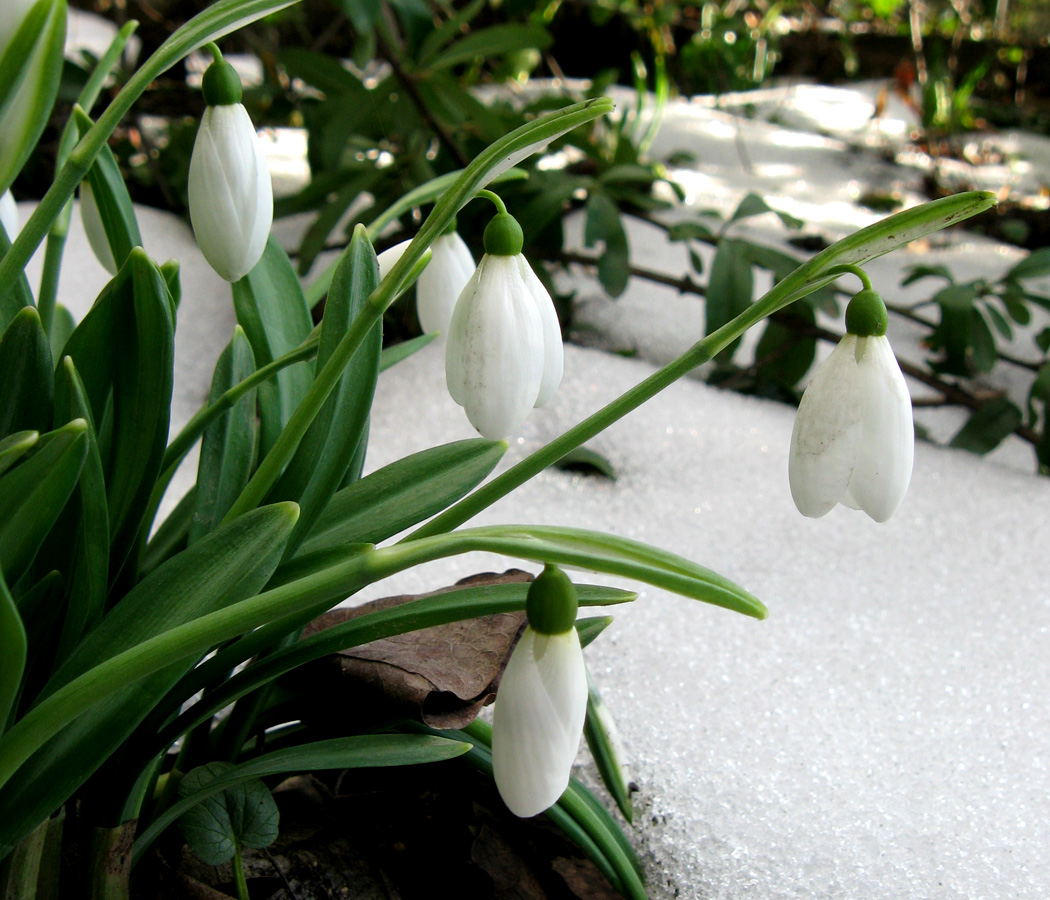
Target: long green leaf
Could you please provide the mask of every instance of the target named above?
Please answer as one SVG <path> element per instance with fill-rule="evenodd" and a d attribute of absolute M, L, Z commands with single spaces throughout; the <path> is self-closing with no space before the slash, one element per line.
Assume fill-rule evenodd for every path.
<path fill-rule="evenodd" d="M 95 422 L 101 427 L 106 407 L 112 396 L 113 432 L 102 459 L 106 477 L 111 543 L 110 578 L 116 577 L 136 541 L 161 466 L 169 422 L 173 380 L 173 323 L 169 293 L 162 273 L 140 247 L 135 249 L 66 343 L 65 351 L 81 376 Z"/>
<path fill-rule="evenodd" d="M 56 421 L 70 421 L 79 418 L 87 422 L 88 450 L 78 483 L 78 504 L 73 504 L 76 514 L 72 532 L 60 533 L 56 539 L 63 543 L 71 543 L 75 535 L 72 575 L 56 661 L 61 662 L 85 632 L 93 628 L 104 612 L 108 582 L 109 544 L 109 521 L 105 481 L 97 438 L 85 389 L 71 357 L 64 357 L 56 373 L 55 409 Z"/>
<path fill-rule="evenodd" d="M 0 334 L 4 331 L 18 312 L 22 309 L 33 305 L 33 296 L 24 272 L 18 271 L 7 284 L 0 283 Z M 0 262 L 4 259 L 11 246 L 10 240 L 2 225 L 0 225 Z"/>
<path fill-rule="evenodd" d="M 66 0 L 38 0 L 14 36 L 0 60 L 0 133 L 5 137 L 0 143 L 0 193 L 6 191 L 28 158 L 47 124 L 61 79 L 66 28 Z"/>
<path fill-rule="evenodd" d="M 36 308 L 26 307 L 16 314 L 0 339 L 0 440 L 16 432 L 28 430 L 47 431 L 51 424 L 51 408 L 53 385 L 50 347 Z"/>
<path fill-rule="evenodd" d="M 195 662 L 192 656 L 184 654 L 157 655 L 152 661 L 148 677 L 118 676 L 102 693 L 97 688 L 97 673 L 105 668 L 121 668 L 119 661 L 135 648 L 149 645 L 157 636 L 225 606 L 249 602 L 268 579 L 283 553 L 283 546 L 297 519 L 295 504 L 280 504 L 260 509 L 214 531 L 152 573 L 123 598 L 77 648 L 54 675 L 36 705 L 0 739 L 0 770 L 18 771 L 17 779 L 0 776 L 0 856 L 62 803 L 131 733 L 137 725 Z M 61 708 L 61 726 L 51 713 Z"/>
<path fill-rule="evenodd" d="M 272 235 L 261 259 L 250 273 L 232 286 L 234 304 L 238 322 L 244 330 L 251 345 L 257 367 L 262 367 L 297 349 L 311 332 L 312 323 L 297 274 L 287 256 Z M 258 397 L 261 423 L 260 458 L 265 456 L 310 386 L 311 374 L 305 366 L 293 366 L 277 373 L 275 377 L 258 388 Z"/>
<path fill-rule="evenodd" d="M 75 488 L 88 450 L 87 423 L 80 418 L 40 438 L 33 455 L 0 478 L 0 567 L 11 584 L 16 583 L 30 565 Z"/>
<path fill-rule="evenodd" d="M 622 752 L 612 718 L 588 670 L 588 699 L 584 735 L 593 759 L 603 782 L 626 820 L 631 823 L 633 819 L 633 809 L 622 759 Z"/>
<path fill-rule="evenodd" d="M 36 444 L 39 438 L 39 432 L 33 431 L 21 431 L 0 440 L 0 474 L 2 474 L 13 465 Z"/>
<path fill-rule="evenodd" d="M 2 571 L 0 571 L 0 736 L 4 732 L 8 716 L 18 696 L 27 658 L 27 646 L 26 633 L 20 616 L 6 584 Z"/>
<path fill-rule="evenodd" d="M 413 765 L 446 760 L 462 755 L 470 749 L 470 744 L 436 736 L 422 735 L 379 734 L 346 737 L 316 742 L 265 754 L 233 768 L 228 772 L 209 782 L 199 791 L 178 801 L 166 810 L 136 839 L 133 849 L 133 865 L 139 861 L 145 851 L 161 833 L 187 810 L 220 790 L 248 780 L 276 774 L 334 769 L 383 767 Z"/>
<path fill-rule="evenodd" d="M 325 630 L 272 653 L 230 679 L 164 729 L 160 740 L 165 745 L 248 692 L 301 665 L 329 654 L 391 636 L 469 618 L 524 610 L 528 583 L 508 583 L 458 588 L 360 616 Z M 634 601 L 636 595 L 630 592 L 593 585 L 577 585 L 579 606 L 602 606 Z M 210 671 L 227 670 L 247 658 L 253 647 L 243 652 L 224 655 L 222 650 L 215 659 L 201 664 Z M 196 670 L 181 687 L 180 697 L 197 689 Z"/>
<path fill-rule="evenodd" d="M 394 462 L 336 493 L 315 525 L 300 553 L 306 554 L 328 549 L 347 543 L 378 543 L 438 512 L 467 493 L 489 474 L 506 452 L 506 441 L 488 441 L 480 438 L 455 442 L 428 449 Z"/>
<path fill-rule="evenodd" d="M 271 499 L 292 499 L 301 505 L 301 518 L 285 552 L 292 555 L 314 525 L 343 479 L 361 441 L 365 439 L 367 424 L 378 376 L 382 346 L 382 321 L 376 323 L 360 350 L 345 369 L 342 377 L 306 432 L 286 470 L 273 489 Z M 379 281 L 377 257 L 363 226 L 358 225 L 335 276 L 326 303 L 315 370 L 320 373 Z"/>
<path fill-rule="evenodd" d="M 491 26 L 470 33 L 441 52 L 428 62 L 426 68 L 430 72 L 437 71 L 463 63 L 469 63 L 480 57 L 487 58 L 532 48 L 545 49 L 551 45 L 552 38 L 549 32 L 540 26 L 511 23 Z"/>
<path fill-rule="evenodd" d="M 253 465 L 258 428 L 256 416 L 255 391 L 249 391 L 229 410 L 204 432 L 196 485 L 194 512 L 187 539 L 190 545 L 210 531 L 219 523 L 248 480 Z M 210 388 L 209 401 L 213 403 L 234 385 L 249 377 L 256 370 L 251 346 L 241 327 L 236 325 L 232 339 L 217 361 Z"/>

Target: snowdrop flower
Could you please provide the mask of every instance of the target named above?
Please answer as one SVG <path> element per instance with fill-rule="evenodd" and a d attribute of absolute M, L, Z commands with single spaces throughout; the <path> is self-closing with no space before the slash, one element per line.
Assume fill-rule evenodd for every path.
<path fill-rule="evenodd" d="M 789 456 L 789 480 L 793 500 L 802 515 L 822 517 L 838 503 L 862 510 L 878 523 L 888 520 L 900 506 L 910 481 L 914 448 L 914 432 L 910 394 L 886 336 L 886 308 L 878 294 L 869 289 L 856 294 L 846 311 L 846 334 L 806 388 L 794 425 Z"/>
<path fill-rule="evenodd" d="M 202 87 L 208 107 L 204 113 L 194 146 L 189 167 L 188 186 L 190 216 L 197 243 L 208 262 L 221 277 L 232 283 L 242 278 L 259 262 L 267 243 L 273 216 L 273 198 L 270 174 L 249 115 L 241 103 L 241 85 L 234 68 L 217 56 L 205 74 Z"/>
<path fill-rule="evenodd" d="M 487 226 L 484 238 L 486 253 L 457 300 L 448 329 L 446 352 L 446 382 L 451 396 L 465 411 L 469 420 L 486 439 L 502 439 L 519 429 L 531 409 L 548 403 L 561 381 L 563 366 L 563 348 L 557 315 L 550 296 L 521 253 L 522 233 L 519 224 L 503 210 Z"/>
<path fill-rule="evenodd" d="M 111 275 L 115 275 L 118 269 L 105 230 L 101 217 L 88 180 L 84 179 L 80 184 L 79 205 L 82 224 L 90 246 L 98 261 Z"/>
<path fill-rule="evenodd" d="M 457 299 L 475 270 L 474 260 L 468 247 L 455 230 L 456 223 L 454 217 L 448 229 L 431 244 L 431 259 L 416 281 L 416 293 L 417 313 L 422 330 L 426 333 L 437 332 L 446 335 Z M 411 241 L 404 241 L 378 254 L 380 280 L 390 271 L 406 250 Z"/>
<path fill-rule="evenodd" d="M 13 242 L 19 231 L 20 224 L 17 206 L 13 196 L 9 189 L 0 196 L 0 221 L 9 241 Z"/>
<path fill-rule="evenodd" d="M 549 564 L 530 586 L 527 602 L 528 625 L 514 649 L 499 686 L 495 703 L 492 738 L 492 753 L 495 782 L 506 805 L 516 816 L 531 817 L 554 805 L 568 786 L 572 764 L 578 749 L 586 715 L 588 691 L 586 667 L 574 623 L 577 609 L 576 590 L 566 575 Z"/>

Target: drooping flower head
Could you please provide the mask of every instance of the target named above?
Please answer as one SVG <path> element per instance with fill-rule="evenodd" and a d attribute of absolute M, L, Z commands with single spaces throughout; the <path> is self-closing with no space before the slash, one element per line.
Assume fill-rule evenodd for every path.
<path fill-rule="evenodd" d="M 530 586 L 527 602 L 528 625 L 518 642 L 500 682 L 495 703 L 492 738 L 493 769 L 497 788 L 510 811 L 523 818 L 535 815 L 555 804 L 568 785 L 572 764 L 578 750 L 587 710 L 587 675 L 580 643 L 574 624 L 578 604 L 574 585 L 560 569 L 549 564 Z"/>
<path fill-rule="evenodd" d="M 519 224 L 503 210 L 487 226 L 484 238 L 486 253 L 457 300 L 449 326 L 446 353 L 446 382 L 452 398 L 465 409 L 469 421 L 487 439 L 504 439 L 519 428 L 532 408 L 544 405 L 554 396 L 563 373 L 563 349 L 559 322 L 550 296 L 521 253 L 523 239 Z"/>
<path fill-rule="evenodd" d="M 914 449 L 914 431 L 910 393 L 885 333 L 887 322 L 885 305 L 876 292 L 864 289 L 853 298 L 846 312 L 846 334 L 816 374 L 804 393 L 794 425 L 789 456 L 789 479 L 792 496 L 799 511 L 809 517 L 822 517 L 838 503 L 862 510 L 878 523 L 888 520 L 901 505 L 910 481 Z"/>
<path fill-rule="evenodd" d="M 218 57 L 205 73 L 202 88 L 208 106 L 202 118 L 190 161 L 188 187 L 190 216 L 198 246 L 213 269 L 227 281 L 234 282 L 245 276 L 258 262 L 265 248 L 273 218 L 273 200 L 271 178 L 250 117 L 241 103 L 241 82 L 232 66 Z"/>

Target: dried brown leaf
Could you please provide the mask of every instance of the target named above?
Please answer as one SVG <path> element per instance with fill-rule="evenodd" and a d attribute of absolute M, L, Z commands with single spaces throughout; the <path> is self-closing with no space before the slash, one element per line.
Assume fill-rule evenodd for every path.
<path fill-rule="evenodd" d="M 396 717 L 412 717 L 438 729 L 462 728 L 474 720 L 482 708 L 494 700 L 500 678 L 518 634 L 524 623 L 524 613 L 494 615 L 452 623 L 396 636 L 339 652 L 294 674 L 292 684 L 316 697 L 323 697 L 327 714 L 342 702 L 360 724 Z M 332 610 L 312 622 L 304 632 L 304 637 L 372 612 L 468 586 L 529 582 L 533 576 L 518 569 L 499 574 L 486 573 L 461 580 L 454 586 L 426 594 L 383 598 L 355 608 Z"/>

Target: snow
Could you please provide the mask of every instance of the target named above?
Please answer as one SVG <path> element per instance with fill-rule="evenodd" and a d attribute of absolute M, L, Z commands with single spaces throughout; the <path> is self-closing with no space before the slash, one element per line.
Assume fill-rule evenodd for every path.
<path fill-rule="evenodd" d="M 920 442 L 910 492 L 896 517 L 882 527 L 841 506 L 821 520 L 803 519 L 792 506 L 785 471 L 794 410 L 685 379 L 593 441 L 591 447 L 611 459 L 617 481 L 549 470 L 481 515 L 477 522 L 546 523 L 609 531 L 673 550 L 740 582 L 769 606 L 769 620 L 758 622 L 633 583 L 640 600 L 615 610 L 616 622 L 586 651 L 589 665 L 621 732 L 637 794 L 632 841 L 643 856 L 653 898 L 1045 898 L 1050 892 L 1045 853 L 1050 843 L 1050 561 L 1050 481 L 1033 476 L 1029 448 L 1009 445 L 987 460 Z M 686 145 L 699 156 L 685 184 L 696 206 L 729 209 L 750 189 L 835 236 L 876 218 L 851 201 L 868 186 L 913 188 L 915 175 L 852 148 L 867 137 L 793 130 L 697 104 L 679 104 L 669 111 L 655 154 Z M 569 345 L 563 387 L 549 408 L 534 411 L 500 468 L 510 465 L 638 381 L 700 337 L 704 310 L 699 300 L 633 281 L 624 296 L 612 303 L 592 283 L 578 300 L 578 320 L 597 329 L 603 346 L 634 348 L 637 359 Z M 184 223 L 162 213 L 138 210 L 148 251 L 182 260 L 183 297 L 177 334 L 175 428 L 187 419 L 207 392 L 211 368 L 233 326 L 228 289 L 204 264 Z M 436 443 L 472 436 L 467 420 L 445 392 L 439 348 L 432 346 L 381 375 L 372 421 L 368 471 Z M 903 301 L 920 299 L 928 287 L 896 288 L 906 265 L 943 261 L 962 277 L 998 275 L 1022 256 L 1015 250 L 965 236 L 882 258 L 869 268 L 878 289 Z M 428 590 L 480 570 L 502 570 L 518 561 L 477 555 L 433 563 L 374 586 L 364 596 Z M 105 280 L 73 216 L 61 300 L 81 315 Z M 798 110 L 777 99 L 783 121 L 823 120 L 827 109 L 853 112 L 843 128 L 865 131 L 865 117 L 848 91 L 794 89 Z M 642 226 L 631 231 L 632 250 L 654 268 L 686 272 L 685 254 Z M 772 216 L 747 222 L 746 235 L 781 243 L 787 234 Z M 895 323 L 891 336 L 901 353 L 920 361 L 917 332 Z M 595 770 L 581 750 L 577 774 L 594 783 Z M 753 169 L 749 175 L 738 156 L 741 136 Z M 946 438 L 959 422 L 931 423 Z M 622 582 L 574 572 L 580 581 Z"/>

